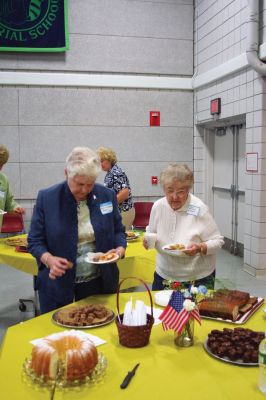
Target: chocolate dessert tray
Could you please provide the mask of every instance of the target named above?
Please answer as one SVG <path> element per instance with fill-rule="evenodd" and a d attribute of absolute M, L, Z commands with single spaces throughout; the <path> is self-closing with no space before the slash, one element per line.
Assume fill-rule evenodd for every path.
<path fill-rule="evenodd" d="M 100 323 L 93 324 L 89 325 L 74 325 L 66 324 L 62 323 L 57 320 L 57 313 L 60 311 L 57 311 L 53 313 L 52 317 L 52 321 L 58 325 L 64 327 L 68 328 L 81 329 L 85 329 L 101 327 L 106 325 L 109 324 L 114 321 L 115 317 L 115 314 L 112 310 L 112 317 L 107 320 Z"/>
<path fill-rule="evenodd" d="M 236 320 L 235 321 L 228 319 L 224 319 L 217 317 L 218 318 L 214 317 L 205 316 L 201 315 L 202 320 L 203 319 L 207 319 L 234 324 L 239 324 L 237 325 L 243 324 L 253 315 L 264 302 L 264 298 L 262 298 L 258 297 L 257 301 L 250 310 L 243 314 L 239 314 Z"/>
<path fill-rule="evenodd" d="M 241 366 L 251 367 L 258 366 L 258 363 L 248 363 L 241 360 L 231 360 L 227 357 L 219 357 L 218 355 L 214 354 L 213 354 L 211 350 L 207 344 L 207 339 L 206 339 L 203 345 L 204 348 L 207 353 L 211 356 L 216 359 L 227 363 L 236 365 Z"/>

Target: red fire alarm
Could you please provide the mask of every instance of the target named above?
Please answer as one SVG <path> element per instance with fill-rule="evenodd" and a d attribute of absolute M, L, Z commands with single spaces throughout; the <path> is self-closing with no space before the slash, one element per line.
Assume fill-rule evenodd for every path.
<path fill-rule="evenodd" d="M 217 98 L 212 100 L 211 99 L 210 106 L 210 111 L 211 115 L 218 114 L 222 113 L 221 112 L 221 98 Z"/>
<path fill-rule="evenodd" d="M 158 177 L 157 176 L 153 176 L 152 175 L 151 180 L 152 185 L 157 185 L 158 183 Z"/>
<path fill-rule="evenodd" d="M 150 111 L 150 126 L 160 126 L 160 111 Z"/>

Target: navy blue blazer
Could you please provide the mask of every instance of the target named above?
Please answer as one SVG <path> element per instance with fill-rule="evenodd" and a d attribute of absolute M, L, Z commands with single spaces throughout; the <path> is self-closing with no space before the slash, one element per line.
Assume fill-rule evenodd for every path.
<path fill-rule="evenodd" d="M 78 234 L 77 203 L 68 186 L 66 181 L 43 190 L 39 191 L 31 222 L 30 230 L 28 236 L 28 248 L 31 254 L 36 258 L 39 270 L 36 282 L 36 288 L 47 294 L 60 303 L 68 304 L 72 302 L 74 297 Z M 91 221 L 94 230 L 96 246 L 96 252 L 105 252 L 119 246 L 126 248 L 125 228 L 121 221 L 121 216 L 119 212 L 115 192 L 109 189 L 100 184 L 95 184 L 92 191 L 87 197 L 87 204 L 89 208 Z M 40 258 L 47 251 L 56 256 L 65 258 L 73 263 L 73 268 L 66 271 L 63 276 L 54 280 L 49 278 L 49 270 L 41 263 Z M 116 293 L 119 277 L 119 271 L 116 263 L 100 265 L 103 284 L 103 293 Z M 104 203 L 108 203 L 108 207 L 104 207 Z"/>

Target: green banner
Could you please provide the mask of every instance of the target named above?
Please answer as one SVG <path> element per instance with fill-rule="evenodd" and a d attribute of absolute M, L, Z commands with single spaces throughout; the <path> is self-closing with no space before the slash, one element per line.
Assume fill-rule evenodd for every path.
<path fill-rule="evenodd" d="M 61 52 L 69 49 L 68 25 L 67 4 L 67 0 L 0 0 L 0 51 L 40 52 Z"/>

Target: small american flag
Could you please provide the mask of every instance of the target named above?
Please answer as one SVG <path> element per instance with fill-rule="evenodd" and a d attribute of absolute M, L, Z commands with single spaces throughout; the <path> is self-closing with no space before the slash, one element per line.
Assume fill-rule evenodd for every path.
<path fill-rule="evenodd" d="M 188 321 L 190 317 L 195 318 L 201 324 L 199 313 L 197 309 L 195 309 L 189 312 L 183 307 L 184 298 L 183 294 L 179 291 L 174 291 L 172 294 L 168 304 L 162 313 L 159 318 L 163 323 L 163 330 L 172 329 L 180 333 L 185 325 Z"/>

